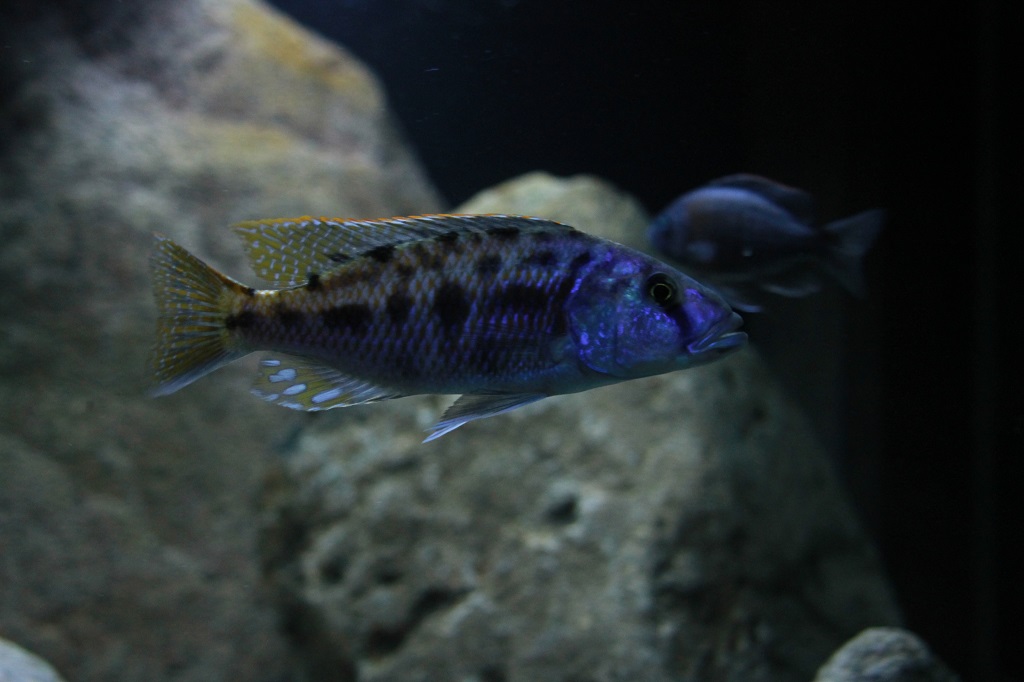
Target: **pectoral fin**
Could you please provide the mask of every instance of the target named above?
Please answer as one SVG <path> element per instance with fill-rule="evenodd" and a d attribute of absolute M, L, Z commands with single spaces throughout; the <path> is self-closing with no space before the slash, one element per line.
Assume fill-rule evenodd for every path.
<path fill-rule="evenodd" d="M 545 398 L 546 394 L 534 393 L 495 393 L 491 394 L 465 394 L 461 396 L 448 408 L 439 422 L 429 429 L 431 433 L 423 442 L 429 442 L 442 436 L 470 421 L 492 416 L 510 411 Z"/>

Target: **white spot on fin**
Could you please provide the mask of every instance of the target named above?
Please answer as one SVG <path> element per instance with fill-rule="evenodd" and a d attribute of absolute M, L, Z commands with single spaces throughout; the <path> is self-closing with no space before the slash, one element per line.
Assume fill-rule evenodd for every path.
<path fill-rule="evenodd" d="M 332 389 L 316 394 L 312 396 L 312 402 L 318 404 L 336 399 L 342 394 L 342 390 L 339 388 L 332 388 Z"/>
<path fill-rule="evenodd" d="M 293 396 L 306 391 L 307 387 L 305 383 L 297 383 L 299 384 L 294 384 L 282 391 L 282 395 Z M 315 402 L 315 396 L 314 399 Z"/>
<path fill-rule="evenodd" d="M 297 370 L 294 368 L 285 368 L 276 373 L 268 375 L 268 380 L 273 383 L 277 383 L 285 381 L 295 381 L 297 374 Z"/>

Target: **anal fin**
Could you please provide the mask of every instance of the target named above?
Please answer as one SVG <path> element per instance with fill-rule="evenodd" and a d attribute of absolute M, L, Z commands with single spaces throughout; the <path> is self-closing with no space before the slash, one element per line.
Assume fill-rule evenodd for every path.
<path fill-rule="evenodd" d="M 319 411 L 333 408 L 402 397 L 400 392 L 349 376 L 339 371 L 307 359 L 291 356 L 264 358 L 260 363 L 260 373 L 251 388 L 251 392 L 267 401 L 292 409 L 308 411 Z"/>

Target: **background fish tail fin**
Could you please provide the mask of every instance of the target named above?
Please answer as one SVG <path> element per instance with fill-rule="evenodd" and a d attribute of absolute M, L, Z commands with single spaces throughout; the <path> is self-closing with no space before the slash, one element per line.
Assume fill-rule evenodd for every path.
<path fill-rule="evenodd" d="M 846 289 L 857 296 L 863 296 L 865 289 L 863 271 L 863 258 L 876 239 L 885 221 L 885 211 L 881 209 L 874 209 L 830 223 L 824 227 L 825 232 L 831 236 L 831 242 L 828 254 L 825 260 L 825 266 Z"/>
<path fill-rule="evenodd" d="M 155 243 L 150 262 L 154 295 L 158 309 L 157 336 L 149 361 L 155 380 L 149 394 L 157 396 L 170 394 L 222 366 L 245 355 L 246 351 L 232 348 L 230 334 L 226 326 L 226 311 L 224 307 L 232 292 L 246 290 L 244 286 L 218 272 L 166 237 L 155 234 Z"/>

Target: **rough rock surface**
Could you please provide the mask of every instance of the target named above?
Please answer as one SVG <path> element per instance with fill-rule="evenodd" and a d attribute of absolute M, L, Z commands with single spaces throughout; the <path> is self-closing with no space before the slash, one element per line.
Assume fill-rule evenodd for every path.
<path fill-rule="evenodd" d="M 153 231 L 161 231 L 244 279 L 240 247 L 225 226 L 242 218 L 303 213 L 370 216 L 437 210 L 440 202 L 390 124 L 380 86 L 358 62 L 260 4 L 246 0 L 17 1 L 0 3 L 0 233 L 0 461 L 0 632 L 44 656 L 74 680 L 281 680 L 287 675 L 287 649 L 274 612 L 260 588 L 254 503 L 276 440 L 284 438 L 297 416 L 253 400 L 247 393 L 249 367 L 232 367 L 167 399 L 148 400 L 145 361 L 155 324 L 146 264 Z"/>
<path fill-rule="evenodd" d="M 0 638 L 0 682 L 63 682 L 63 678 L 46 662 L 12 643 Z"/>
<path fill-rule="evenodd" d="M 819 671 L 814 682 L 956 682 L 960 679 L 937 659 L 924 642 L 910 632 L 896 628 L 871 628 L 859 634 L 835 653 Z"/>
<path fill-rule="evenodd" d="M 821 448 L 760 362 L 753 348 L 708 366 L 548 400 L 509 414 L 474 422 L 426 446 L 419 443 L 448 400 L 412 398 L 324 413 L 288 445 L 284 465 L 265 491 L 266 527 L 262 542 L 264 565 L 307 680 L 435 680 L 519 681 L 536 680 L 711 680 L 807 682 L 835 649 L 865 627 L 898 623 L 897 612 L 873 552 L 856 524 Z M 472 200 L 457 210 L 543 214 L 626 242 L 643 218 L 628 208 L 632 202 L 600 181 L 588 178 L 560 179 L 533 175 Z M 599 221 L 603 211 L 623 222 Z"/>

